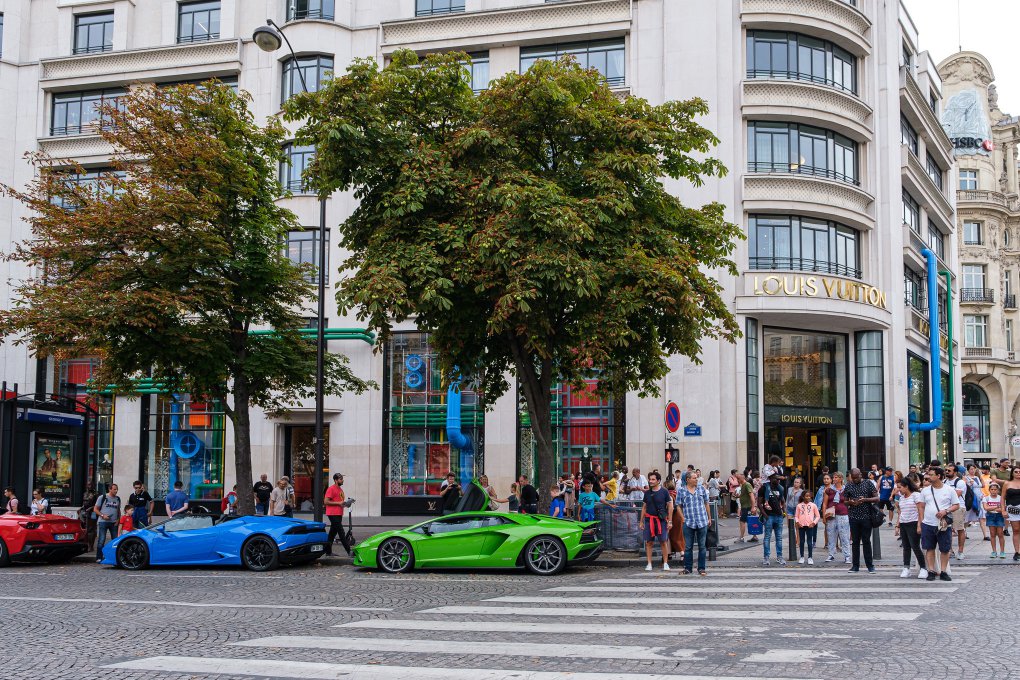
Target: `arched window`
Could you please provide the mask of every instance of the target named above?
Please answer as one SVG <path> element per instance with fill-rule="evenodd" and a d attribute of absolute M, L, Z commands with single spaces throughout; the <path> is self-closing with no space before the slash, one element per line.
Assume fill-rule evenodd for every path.
<path fill-rule="evenodd" d="M 990 440 L 990 415 L 989 402 L 985 391 L 977 385 L 965 382 L 962 386 L 963 398 L 963 429 L 962 436 L 964 453 L 987 453 L 991 451 Z"/>

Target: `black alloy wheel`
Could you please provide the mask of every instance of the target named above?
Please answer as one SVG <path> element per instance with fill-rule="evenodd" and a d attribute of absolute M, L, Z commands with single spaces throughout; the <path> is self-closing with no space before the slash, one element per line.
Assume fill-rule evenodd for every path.
<path fill-rule="evenodd" d="M 241 558 L 244 566 L 251 571 L 271 571 L 279 566 L 279 549 L 273 540 L 266 536 L 258 535 L 251 538 L 243 545 Z"/>
<path fill-rule="evenodd" d="M 142 540 L 135 538 L 129 538 L 121 542 L 117 548 L 116 561 L 118 566 L 127 570 L 140 570 L 146 568 L 149 564 L 149 555 L 148 548 Z"/>

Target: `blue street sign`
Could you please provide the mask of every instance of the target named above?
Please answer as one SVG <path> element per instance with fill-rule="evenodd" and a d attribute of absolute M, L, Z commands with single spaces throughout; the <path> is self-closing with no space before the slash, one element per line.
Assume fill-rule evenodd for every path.
<path fill-rule="evenodd" d="M 24 420 L 36 422 L 75 426 L 83 426 L 84 422 L 84 416 L 80 415 L 54 412 L 30 408 L 24 410 Z M 19 412 L 19 419 L 22 417 Z"/>
<path fill-rule="evenodd" d="M 702 436 L 702 430 L 701 426 L 694 423 L 691 423 L 684 427 L 684 436 L 689 437 L 698 437 Z"/>

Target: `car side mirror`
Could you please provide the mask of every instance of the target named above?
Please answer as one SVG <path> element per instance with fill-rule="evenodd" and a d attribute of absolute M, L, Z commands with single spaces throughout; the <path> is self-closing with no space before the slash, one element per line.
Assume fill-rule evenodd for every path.
<path fill-rule="evenodd" d="M 429 536 L 433 535 L 428 525 L 426 525 L 422 527 L 422 532 L 425 536 Z"/>
<path fill-rule="evenodd" d="M 168 535 L 164 526 L 161 526 L 156 529 L 158 533 L 159 533 L 163 535 Z"/>

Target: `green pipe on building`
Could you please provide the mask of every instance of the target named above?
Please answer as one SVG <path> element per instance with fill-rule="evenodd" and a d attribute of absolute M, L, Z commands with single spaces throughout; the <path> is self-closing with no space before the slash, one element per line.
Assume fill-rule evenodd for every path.
<path fill-rule="evenodd" d="M 944 277 L 947 286 L 946 307 L 945 312 L 948 325 L 948 354 L 949 376 L 949 384 L 947 392 L 948 399 L 944 400 L 942 404 L 943 410 L 953 410 L 955 402 L 954 374 L 953 333 L 952 292 L 951 272 L 947 270 L 940 270 L 940 274 Z"/>

